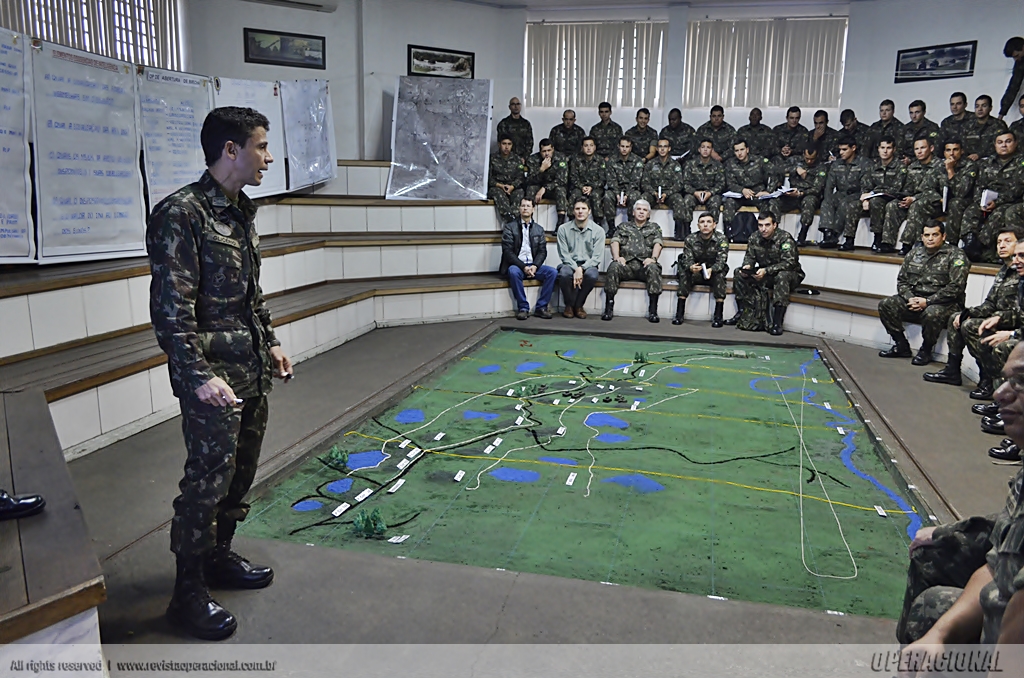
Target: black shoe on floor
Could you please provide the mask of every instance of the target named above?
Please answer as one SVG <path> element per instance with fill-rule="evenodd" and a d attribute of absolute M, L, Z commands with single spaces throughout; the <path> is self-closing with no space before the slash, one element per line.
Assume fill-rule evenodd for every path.
<path fill-rule="evenodd" d="M 892 254 L 896 253 L 896 247 L 892 244 L 882 242 L 878 247 L 877 252 L 880 254 Z"/>
<path fill-rule="evenodd" d="M 890 349 L 879 352 L 879 357 L 886 358 L 909 358 L 913 356 L 909 343 L 903 342 L 896 342 Z"/>
<path fill-rule="evenodd" d="M 196 562 L 185 565 L 180 560 L 173 595 L 165 615 L 170 622 L 192 636 L 204 640 L 223 640 L 231 636 L 237 628 L 237 619 L 212 598 L 203 577 L 202 566 Z"/>
<path fill-rule="evenodd" d="M 979 381 L 976 389 L 969 392 L 969 398 L 977 400 L 990 400 L 994 392 L 993 384 L 991 379 L 984 377 L 978 380 Z"/>
<path fill-rule="evenodd" d="M 45 506 L 45 499 L 39 495 L 26 495 L 16 496 L 8 494 L 5 490 L 0 489 L 0 521 L 5 520 L 19 519 L 34 515 L 42 511 Z"/>
<path fill-rule="evenodd" d="M 972 406 L 971 409 L 972 413 L 981 416 L 989 416 L 989 417 L 998 415 L 999 409 L 998 403 L 993 402 L 988 403 L 979 403 Z"/>
<path fill-rule="evenodd" d="M 217 547 L 204 562 L 205 578 L 211 587 L 226 589 L 244 589 L 248 590 L 265 588 L 271 584 L 274 578 L 274 573 L 271 567 L 251 564 L 248 560 L 227 548 Z"/>
<path fill-rule="evenodd" d="M 520 309 L 516 313 L 516 319 L 522 321 L 528 320 L 529 316 L 529 311 Z"/>
<path fill-rule="evenodd" d="M 917 353 L 911 361 L 912 365 L 919 366 L 923 366 L 932 363 L 933 346 L 922 345 Z"/>
<path fill-rule="evenodd" d="M 1005 426 L 1003 421 L 998 414 L 993 417 L 983 417 L 981 421 L 981 429 L 983 432 L 995 435 L 1005 436 Z"/>
<path fill-rule="evenodd" d="M 923 379 L 927 382 L 959 386 L 962 385 L 962 379 L 959 367 L 952 367 L 952 359 L 943 369 L 937 372 L 923 373 Z"/>
<path fill-rule="evenodd" d="M 543 319 L 551 319 L 552 315 L 549 310 L 547 306 L 537 307 L 534 312 L 534 315 Z"/>
<path fill-rule="evenodd" d="M 1008 448 L 1010 446 L 1015 444 L 1013 440 L 1009 438 L 1003 438 L 1001 442 L 1000 441 L 1000 446 L 1004 448 Z"/>
<path fill-rule="evenodd" d="M 905 243 L 902 247 L 900 251 L 901 256 L 905 256 L 909 254 L 913 249 L 913 245 L 909 243 Z"/>
<path fill-rule="evenodd" d="M 1012 444 L 1006 448 L 1001 446 L 988 449 L 988 456 L 999 461 L 1018 462 L 1021 460 L 1021 453 L 1019 448 L 1016 444 Z"/>

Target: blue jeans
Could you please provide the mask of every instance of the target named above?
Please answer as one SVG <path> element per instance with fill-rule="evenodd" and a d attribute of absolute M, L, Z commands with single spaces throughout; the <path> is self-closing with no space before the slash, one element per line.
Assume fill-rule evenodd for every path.
<path fill-rule="evenodd" d="M 553 292 L 556 276 L 556 269 L 542 264 L 537 269 L 534 278 L 541 282 L 541 290 L 536 304 L 537 308 L 547 307 Z M 509 285 L 516 302 L 518 311 L 529 311 L 529 304 L 523 287 L 524 271 L 517 266 L 511 266 L 508 270 Z"/>

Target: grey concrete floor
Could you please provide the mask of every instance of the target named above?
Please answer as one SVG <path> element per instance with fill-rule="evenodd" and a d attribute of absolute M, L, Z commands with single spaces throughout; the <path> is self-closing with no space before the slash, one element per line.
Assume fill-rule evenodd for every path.
<path fill-rule="evenodd" d="M 586 643 L 725 643 L 892 642 L 894 622 L 849 616 L 839 618 L 812 611 L 733 601 L 713 601 L 705 597 L 432 562 L 406 560 L 270 541 L 239 539 L 241 549 L 254 560 L 274 565 L 278 577 L 269 589 L 258 592 L 224 592 L 217 597 L 240 618 L 240 630 L 230 641 L 242 643 L 506 643 L 529 642 Z M 188 642 L 162 619 L 174 579 L 166 525 L 184 457 L 178 418 L 70 463 L 71 473 L 107 579 L 108 601 L 99 609 L 104 642 Z M 724 329 L 712 330 L 707 323 L 651 324 L 637 318 L 617 318 L 613 323 L 556 318 L 550 321 L 471 321 L 379 329 L 299 365 L 295 382 L 276 388 L 271 397 L 271 421 L 264 447 L 264 459 L 280 453 L 382 389 L 400 387 L 402 378 L 425 368 L 441 354 L 494 327 L 681 337 L 753 343 L 814 344 L 813 337 L 789 334 L 779 338 Z M 869 349 L 833 342 L 834 350 L 853 372 L 861 389 L 885 412 L 929 476 L 939 481 L 939 489 L 959 510 L 989 512 L 993 501 L 1000 503 L 1013 468 L 990 466 L 983 451 L 997 439 L 980 433 L 963 389 L 925 384 L 908 361 L 881 361 Z"/>

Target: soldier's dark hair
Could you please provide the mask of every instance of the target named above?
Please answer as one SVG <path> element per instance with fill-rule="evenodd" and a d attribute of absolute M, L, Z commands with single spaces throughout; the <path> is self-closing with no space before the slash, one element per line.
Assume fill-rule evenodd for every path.
<path fill-rule="evenodd" d="M 960 137 L 955 135 L 949 135 L 944 139 L 943 148 L 945 149 L 946 146 L 953 145 L 963 146 L 962 141 Z"/>
<path fill-rule="evenodd" d="M 1019 51 L 1024 48 L 1024 37 L 1019 36 L 1008 39 L 1004 46 L 1003 53 L 1006 58 L 1013 58 L 1013 52 Z"/>
<path fill-rule="evenodd" d="M 852 147 L 856 147 L 857 145 L 856 139 L 851 135 L 844 135 L 839 138 L 837 142 L 837 146 L 842 146 L 844 145 Z"/>
<path fill-rule="evenodd" d="M 532 206 L 533 203 L 534 205 L 534 199 L 528 196 L 524 196 L 520 199 L 520 203 L 524 201 L 530 202 Z"/>
<path fill-rule="evenodd" d="M 889 135 L 885 135 L 878 139 L 878 144 L 885 143 L 895 146 L 895 141 L 893 137 Z"/>
<path fill-rule="evenodd" d="M 855 112 L 851 109 L 844 109 L 840 115 L 840 123 L 844 126 L 856 118 Z"/>
<path fill-rule="evenodd" d="M 589 202 L 584 198 L 580 197 L 573 202 L 574 209 L 576 205 L 581 203 L 585 205 L 589 208 L 590 206 Z"/>
<path fill-rule="evenodd" d="M 911 102 L 908 107 L 908 110 L 919 106 L 922 110 L 922 112 L 926 112 L 927 108 L 926 107 L 926 103 L 920 99 L 916 99 Z"/>
<path fill-rule="evenodd" d="M 996 234 L 997 236 L 1003 233 L 1012 233 L 1017 240 L 1018 241 L 1024 241 L 1024 226 L 1016 225 L 1004 224 Z"/>
<path fill-rule="evenodd" d="M 622 136 L 621 138 L 620 136 L 619 143 L 620 143 L 624 141 L 629 142 L 631 146 L 633 143 L 632 139 L 626 136 Z M 582 140 L 584 141 L 588 140 L 586 139 L 595 140 L 591 137 L 586 137 Z"/>
<path fill-rule="evenodd" d="M 945 223 L 936 219 L 927 220 L 922 228 L 922 233 L 925 228 L 932 228 L 937 227 L 941 234 L 945 235 L 946 232 Z"/>
<path fill-rule="evenodd" d="M 680 118 L 682 116 L 681 111 L 679 108 L 674 108 L 670 110 L 668 115 L 670 116 L 674 113 L 680 115 Z"/>
<path fill-rule="evenodd" d="M 976 103 L 982 100 L 986 100 L 991 108 L 992 104 L 993 104 L 992 97 L 986 94 L 984 94 L 979 96 L 976 99 Z"/>
<path fill-rule="evenodd" d="M 507 134 L 503 134 L 499 135 L 498 142 L 499 144 L 503 141 L 507 140 L 514 143 L 512 136 L 506 133 Z"/>
<path fill-rule="evenodd" d="M 966 105 L 967 100 L 966 93 L 958 91 L 951 94 L 950 99 L 951 100 L 958 98 L 962 99 Z"/>
<path fill-rule="evenodd" d="M 609 111 L 612 109 L 612 105 L 608 102 L 601 102 L 598 106 L 598 110 L 604 109 L 608 109 Z"/>
<path fill-rule="evenodd" d="M 913 142 L 921 140 L 926 140 L 930 145 L 934 145 L 934 139 L 930 135 L 932 133 L 925 129 L 921 129 L 914 136 Z"/>
<path fill-rule="evenodd" d="M 802 112 L 799 106 L 790 106 L 787 110 L 787 118 L 789 114 L 794 113 L 801 114 Z"/>
<path fill-rule="evenodd" d="M 804 150 L 821 155 L 821 143 L 817 140 L 809 139 L 808 143 Z"/>
<path fill-rule="evenodd" d="M 716 112 L 720 112 L 724 114 L 724 108 L 720 105 L 715 105 L 710 109 L 710 113 L 713 114 Z"/>
<path fill-rule="evenodd" d="M 769 210 L 763 210 L 759 212 L 758 217 L 759 222 L 761 220 L 770 219 L 773 223 L 777 223 L 777 219 L 774 213 Z"/>
<path fill-rule="evenodd" d="M 827 111 L 820 109 L 816 111 L 813 116 L 813 119 L 816 119 L 820 117 L 824 117 L 826 124 L 829 120 L 829 117 Z"/>
<path fill-rule="evenodd" d="M 889 99 L 885 99 L 880 102 L 879 107 L 885 106 L 889 106 L 895 109 L 895 105 L 893 100 Z"/>
<path fill-rule="evenodd" d="M 734 139 L 732 145 L 734 148 L 742 144 L 743 145 L 749 147 L 749 145 L 744 137 Z"/>
<path fill-rule="evenodd" d="M 243 149 L 259 126 L 270 132 L 270 125 L 266 116 L 251 108 L 230 106 L 215 108 L 208 113 L 203 123 L 200 138 L 207 166 L 213 165 L 221 158 L 225 144 L 230 140 Z"/>
<path fill-rule="evenodd" d="M 713 148 L 713 140 L 710 138 L 704 137 L 706 138 L 701 138 L 698 142 L 698 149 L 701 144 L 706 143 L 711 144 Z"/>
<path fill-rule="evenodd" d="M 1022 94 L 1018 101 L 1018 105 L 1019 104 L 1022 102 L 1024 102 L 1024 94 Z"/>
<path fill-rule="evenodd" d="M 538 145 L 538 148 L 548 147 L 549 146 L 553 146 L 553 142 L 548 138 L 543 138 L 545 139 L 541 139 Z"/>
<path fill-rule="evenodd" d="M 698 215 L 698 221 L 704 217 L 708 217 L 714 219 L 713 215 L 709 212 L 705 211 Z"/>
<path fill-rule="evenodd" d="M 641 114 L 645 114 L 649 117 L 650 116 L 650 112 L 648 108 L 644 107 L 641 107 L 637 112 L 637 117 Z"/>
<path fill-rule="evenodd" d="M 755 110 L 759 115 L 763 115 L 763 113 L 760 108 L 756 107 L 753 107 L 750 112 L 753 113 Z"/>

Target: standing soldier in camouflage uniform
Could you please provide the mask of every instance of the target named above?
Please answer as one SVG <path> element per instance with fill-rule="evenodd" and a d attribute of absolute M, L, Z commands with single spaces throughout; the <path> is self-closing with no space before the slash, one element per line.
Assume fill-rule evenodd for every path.
<path fill-rule="evenodd" d="M 895 235 L 892 242 L 885 242 L 883 236 L 886 208 L 891 201 L 903 198 L 904 184 L 906 180 L 907 170 L 899 159 L 895 158 L 895 142 L 891 137 L 885 136 L 878 143 L 878 158 L 872 161 L 870 171 L 864 173 L 861 183 L 861 195 L 862 209 L 870 214 L 870 229 L 874 236 L 872 250 L 879 253 L 895 253 Z M 868 198 L 868 195 L 881 194 Z"/>
<path fill-rule="evenodd" d="M 816 212 L 821 204 L 827 172 L 823 164 L 819 162 L 819 145 L 813 144 L 804 149 L 802 161 L 794 165 L 775 165 L 776 176 L 772 186 L 783 187 L 788 178 L 791 191 L 770 201 L 770 210 L 777 215 L 794 210 L 799 210 L 801 226 L 797 240 L 799 247 L 808 245 L 806 238 Z"/>
<path fill-rule="evenodd" d="M 951 115 L 943 119 L 940 124 L 940 135 L 944 143 L 951 137 L 962 139 L 963 135 L 964 127 L 971 122 L 971 117 L 966 113 L 967 98 L 965 93 L 957 91 L 953 93 L 950 98 L 950 109 Z"/>
<path fill-rule="evenodd" d="M 586 133 L 583 129 L 575 124 L 576 116 L 574 110 L 568 109 L 563 112 L 562 124 L 554 126 L 550 131 L 549 136 L 556 151 L 570 158 L 582 151 L 582 143 Z"/>
<path fill-rule="evenodd" d="M 600 223 L 604 220 L 603 211 L 604 188 L 606 179 L 605 162 L 596 155 L 596 145 L 594 139 L 590 137 L 585 137 L 583 143 L 583 152 L 573 157 L 569 165 L 568 183 L 570 191 L 569 204 L 575 204 L 577 200 L 583 199 L 590 207 L 592 217 L 596 223 Z"/>
<path fill-rule="evenodd" d="M 909 165 L 915 157 L 914 148 L 914 143 L 917 138 L 922 135 L 930 138 L 933 146 L 939 142 L 940 129 L 937 124 L 925 117 L 926 105 L 923 100 L 915 100 L 909 105 L 908 109 L 910 120 L 901 130 L 900 145 L 900 153 L 905 165 Z"/>
<path fill-rule="evenodd" d="M 801 108 L 792 105 L 787 111 L 786 122 L 772 128 L 778 145 L 776 152 L 781 158 L 783 163 L 797 163 L 801 157 L 807 143 L 808 129 L 800 123 L 801 115 Z"/>
<path fill-rule="evenodd" d="M 930 364 L 934 346 L 941 332 L 945 328 L 950 316 L 962 310 L 970 265 L 962 251 L 946 242 L 944 225 L 936 220 L 924 225 L 922 236 L 923 247 L 915 247 L 904 260 L 897 278 L 897 294 L 883 299 L 878 304 L 879 317 L 883 326 L 894 341 L 894 346 L 878 354 L 884 358 L 911 358 L 912 352 L 903 327 L 903 321 L 920 323 L 922 327 L 922 345 L 911 363 L 918 366 Z"/>
<path fill-rule="evenodd" d="M 499 152 L 491 156 L 488 175 L 488 196 L 494 203 L 497 214 L 502 225 L 516 219 L 518 214 L 517 210 L 519 202 L 523 196 L 523 183 L 526 169 L 521 159 L 513 153 L 513 140 L 507 134 L 499 139 Z"/>
<path fill-rule="evenodd" d="M 636 116 L 636 125 L 625 131 L 623 135 L 632 141 L 632 153 L 646 161 L 655 157 L 657 142 L 659 137 L 657 131 L 649 126 L 650 114 L 648 108 L 640 108 Z"/>
<path fill-rule="evenodd" d="M 856 140 L 861 156 L 867 158 L 871 152 L 871 149 L 876 147 L 877 143 L 875 133 L 870 126 L 858 121 L 855 112 L 851 109 L 844 109 L 840 115 L 841 130 L 838 130 L 840 136 L 851 136 Z"/>
<path fill-rule="evenodd" d="M 670 142 L 673 156 L 677 158 L 687 153 L 694 153 L 696 132 L 694 128 L 683 121 L 680 109 L 674 107 L 668 114 L 669 124 L 661 129 L 658 139 L 666 139 Z"/>
<path fill-rule="evenodd" d="M 995 144 L 996 156 L 979 164 L 979 170 L 974 195 L 964 213 L 961 226 L 964 249 L 974 261 L 989 260 L 993 256 L 995 234 L 1001 229 L 1004 223 L 1014 223 L 1007 212 L 1024 197 L 1024 158 L 1018 151 L 1015 136 L 1008 130 L 996 138 Z M 998 196 L 982 208 L 980 203 L 986 189 L 997 192 Z"/>
<path fill-rule="evenodd" d="M 838 143 L 840 135 L 836 130 L 828 125 L 829 119 L 828 113 L 823 110 L 817 110 L 813 116 L 814 128 L 810 133 L 808 137 L 808 143 L 818 143 L 823 157 L 838 158 Z"/>
<path fill-rule="evenodd" d="M 293 370 L 275 335 L 271 317 L 259 285 L 260 264 L 259 239 L 254 223 L 257 206 L 240 190 L 247 185 L 259 185 L 272 159 L 267 146 L 268 119 L 251 108 L 228 107 L 211 110 L 202 125 L 201 140 L 208 168 L 200 179 L 167 197 L 155 207 L 148 223 L 146 238 L 152 276 L 150 296 L 151 319 L 159 344 L 167 355 L 172 388 L 181 405 L 183 431 L 188 454 L 171 525 L 171 550 L 176 554 L 177 572 L 173 596 L 167 611 L 168 618 L 191 635 L 206 640 L 222 640 L 237 629 L 237 619 L 210 597 L 208 585 L 251 589 L 267 587 L 274 579 L 271 568 L 252 565 L 230 549 L 237 522 L 245 519 L 250 508 L 244 501 L 255 475 L 268 416 L 267 396 L 272 386 L 272 377 L 289 378 Z"/>
<path fill-rule="evenodd" d="M 557 225 L 561 225 L 565 221 L 568 208 L 567 190 L 568 174 L 568 158 L 554 151 L 553 145 L 549 139 L 543 139 L 540 143 L 538 152 L 530 156 L 526 164 L 526 182 L 525 197 L 530 197 L 535 206 L 545 197 L 555 202 L 558 216 Z"/>
<path fill-rule="evenodd" d="M 642 198 L 634 204 L 634 219 L 621 225 L 617 230 L 610 242 L 612 261 L 607 270 L 605 285 L 606 302 L 602 320 L 611 321 L 614 311 L 614 299 L 621 280 L 644 280 L 649 298 L 648 320 L 653 323 L 659 322 L 657 311 L 658 299 L 662 290 L 662 270 L 658 258 L 662 250 L 661 228 L 649 220 L 650 212 L 650 204 Z"/>
<path fill-rule="evenodd" d="M 618 207 L 624 207 L 629 215 L 636 201 L 643 197 L 642 182 L 645 162 L 631 153 L 632 142 L 624 136 L 619 143 L 619 154 L 605 164 L 607 185 L 604 197 L 603 212 L 605 219 L 605 230 L 610 235 L 614 233 L 616 215 Z"/>
<path fill-rule="evenodd" d="M 682 240 L 690 229 L 690 223 L 685 220 L 686 211 L 682 194 L 683 186 L 682 170 L 680 164 L 670 157 L 670 143 L 666 139 L 657 140 L 657 155 L 646 163 L 643 175 L 642 186 L 646 200 L 652 205 L 673 210 L 674 230 L 675 240 Z"/>
<path fill-rule="evenodd" d="M 713 145 L 712 158 L 723 163 L 732 156 L 733 142 L 736 133 L 735 128 L 724 120 L 724 110 L 722 106 L 716 105 L 711 108 L 709 122 L 702 124 L 697 130 L 696 139 L 710 139 Z"/>
<path fill-rule="evenodd" d="M 612 105 L 606 101 L 599 104 L 598 110 L 600 121 L 591 128 L 589 134 L 596 142 L 598 156 L 606 161 L 615 154 L 618 142 L 624 134 L 620 125 L 611 120 Z"/>
<path fill-rule="evenodd" d="M 766 125 L 761 124 L 762 116 L 762 111 L 755 107 L 749 112 L 749 124 L 743 126 L 737 130 L 736 137 L 746 139 L 752 154 L 766 158 L 771 159 L 777 150 L 777 140 L 772 129 Z"/>
<path fill-rule="evenodd" d="M 991 364 L 991 348 L 982 342 L 981 333 L 999 330 L 1008 332 L 1016 327 L 1018 275 L 1012 265 L 1015 247 L 1019 239 L 1024 239 L 1024 228 L 1007 226 L 997 237 L 997 252 L 1003 263 L 985 299 L 981 304 L 951 316 L 947 329 L 948 359 L 946 366 L 940 371 L 922 375 L 925 381 L 960 386 L 962 382 L 961 373 L 962 356 L 965 345 L 980 367 L 979 390 L 986 380 L 989 385 L 987 390 L 991 392 L 992 376 L 998 372 Z"/>
<path fill-rule="evenodd" d="M 944 160 L 935 156 L 931 134 L 923 130 L 914 142 L 914 150 L 915 159 L 907 168 L 907 173 L 903 188 L 904 197 L 899 200 L 892 200 L 886 207 L 886 214 L 882 241 L 886 243 L 894 243 L 902 223 L 906 219 L 906 224 L 901 237 L 902 246 L 901 255 L 906 256 L 920 239 L 921 231 L 924 225 L 942 214 L 942 197 L 946 184 L 946 176 Z"/>
<path fill-rule="evenodd" d="M 697 157 L 684 164 L 683 177 L 683 213 L 680 220 L 688 226 L 692 221 L 693 210 L 698 206 L 703 206 L 717 223 L 721 209 L 722 197 L 726 184 L 724 166 L 710 156 L 713 150 L 711 139 L 702 139 L 699 144 Z"/>
<path fill-rule="evenodd" d="M 961 138 L 964 151 L 967 155 L 969 160 L 976 161 L 992 157 L 995 153 L 995 138 L 1009 130 L 1007 126 L 1003 121 L 991 116 L 992 102 L 991 97 L 987 95 L 981 95 L 975 101 L 975 116 L 964 126 Z"/>
<path fill-rule="evenodd" d="M 889 136 L 893 138 L 897 144 L 896 155 L 897 159 L 902 159 L 902 154 L 900 146 L 902 143 L 902 133 L 903 123 L 894 117 L 895 103 L 890 99 L 884 99 L 879 106 L 879 120 L 872 124 L 871 127 L 877 139 L 883 136 Z M 872 157 L 877 157 L 877 146 L 871 152 Z M 862 155 L 869 155 L 866 150 Z"/>
<path fill-rule="evenodd" d="M 749 206 L 762 207 L 761 197 L 768 194 L 768 185 L 771 181 L 772 163 L 766 158 L 751 154 L 745 140 L 737 138 L 734 144 L 733 157 L 724 164 L 727 191 L 742 194 L 741 198 L 727 197 L 723 199 L 723 222 L 728 228 L 741 206 Z M 776 213 L 776 221 L 780 218 Z"/>
<path fill-rule="evenodd" d="M 854 231 L 862 213 L 862 205 L 860 199 L 863 176 L 870 171 L 870 163 L 858 154 L 858 148 L 854 139 L 850 137 L 842 137 L 838 143 L 839 159 L 832 163 L 827 176 L 821 208 L 819 230 L 823 235 L 823 239 L 819 246 L 825 249 L 838 247 L 839 232 L 848 232 L 851 220 Z"/>
<path fill-rule="evenodd" d="M 947 238 L 951 244 L 958 244 L 960 241 L 962 218 L 973 196 L 978 173 L 978 168 L 976 164 L 963 158 L 962 144 L 959 137 L 951 135 L 944 139 L 944 166 L 946 173 L 948 189 L 946 208 L 946 218 Z"/>
<path fill-rule="evenodd" d="M 497 135 L 499 140 L 506 135 L 513 140 L 513 152 L 524 161 L 531 155 L 534 141 L 532 127 L 530 123 L 520 115 L 522 104 L 518 98 L 514 97 L 509 102 L 510 115 L 500 121 L 497 126 Z"/>
<path fill-rule="evenodd" d="M 799 255 L 796 243 L 791 233 L 777 228 L 777 217 L 769 211 L 762 211 L 758 218 L 758 232 L 751 236 L 742 265 L 734 273 L 734 289 L 738 311 L 734 317 L 725 321 L 725 325 L 738 325 L 738 329 L 757 331 L 763 327 L 773 336 L 782 335 L 784 317 L 790 301 L 790 296 L 797 288 L 805 276 L 799 261 Z M 766 303 L 762 304 L 758 299 L 763 296 Z"/>
<path fill-rule="evenodd" d="M 727 262 L 730 244 L 724 234 L 716 230 L 717 220 L 705 211 L 698 219 L 698 232 L 687 236 L 683 250 L 677 257 L 678 294 L 676 311 L 672 324 L 679 325 L 684 321 L 685 303 L 694 285 L 709 285 L 715 301 L 715 306 L 712 323 L 712 328 L 719 328 L 723 326 L 724 301 L 726 296 L 726 278 L 729 269 Z"/>

